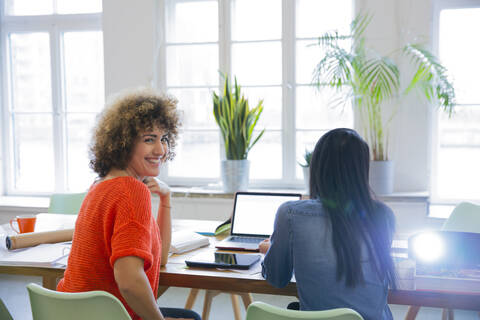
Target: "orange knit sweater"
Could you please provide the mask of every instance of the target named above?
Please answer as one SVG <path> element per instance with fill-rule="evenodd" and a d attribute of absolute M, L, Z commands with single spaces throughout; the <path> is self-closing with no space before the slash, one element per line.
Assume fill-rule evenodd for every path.
<path fill-rule="evenodd" d="M 151 213 L 151 198 L 149 189 L 141 182 L 131 177 L 119 177 L 98 183 L 92 186 L 83 202 L 76 222 L 71 251 L 68 260 L 68 265 L 63 278 L 57 286 L 57 291 L 72 292 L 82 292 L 96 290 L 107 291 L 120 299 L 134 320 L 139 318 L 126 303 L 120 292 L 114 278 L 113 267 L 116 259 L 127 256 L 136 256 L 144 260 L 144 269 L 149 280 L 154 296 L 157 295 L 161 254 L 161 242 L 158 225 Z"/>

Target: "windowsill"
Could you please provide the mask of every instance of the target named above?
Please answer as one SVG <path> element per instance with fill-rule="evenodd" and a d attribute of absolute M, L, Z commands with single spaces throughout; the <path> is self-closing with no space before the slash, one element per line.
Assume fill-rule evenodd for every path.
<path fill-rule="evenodd" d="M 216 188 L 192 187 L 172 187 L 172 197 L 197 198 L 212 198 L 233 199 L 233 194 L 225 193 L 222 189 Z M 376 197 L 380 200 L 387 202 L 406 202 L 427 203 L 429 199 L 429 192 L 395 192 L 388 195 L 380 195 Z M 299 193 L 303 195 L 308 195 L 305 189 L 290 189 L 257 188 L 248 190 L 254 192 Z"/>
<path fill-rule="evenodd" d="M 49 204 L 49 197 L 41 196 L 36 197 L 30 196 L 0 196 L 0 209 L 3 211 L 18 211 L 22 209 L 36 210 L 40 211 L 44 211 L 48 208 Z"/>
<path fill-rule="evenodd" d="M 218 188 L 206 187 L 172 187 L 172 197 L 195 198 L 212 198 L 229 199 L 233 199 L 234 195 L 231 193 L 225 193 L 222 189 Z M 306 195 L 305 189 L 284 189 L 262 188 L 252 188 L 247 191 L 254 192 L 259 192 L 292 193 L 301 193 L 302 195 Z"/>
<path fill-rule="evenodd" d="M 0 210 L 5 211 L 10 210 L 17 211 L 23 208 L 31 210 L 37 209 L 39 211 L 46 210 L 49 205 L 49 197 L 41 196 L 36 197 L 30 196 L 0 196 Z M 233 194 L 223 192 L 223 190 L 215 188 L 193 187 L 172 187 L 172 197 L 177 198 L 194 198 L 217 199 L 233 199 Z M 415 203 L 427 203 L 429 197 L 427 192 L 397 192 L 389 195 L 377 196 L 381 201 L 388 202 Z M 248 191 L 267 192 L 282 192 L 307 194 L 304 189 L 251 189 Z M 437 216 L 432 216 L 436 218 Z M 437 217 L 441 218 L 442 216 Z"/>
<path fill-rule="evenodd" d="M 430 204 L 429 207 L 428 216 L 429 218 L 442 219 L 448 219 L 451 213 L 455 207 L 457 205 L 449 204 Z"/>

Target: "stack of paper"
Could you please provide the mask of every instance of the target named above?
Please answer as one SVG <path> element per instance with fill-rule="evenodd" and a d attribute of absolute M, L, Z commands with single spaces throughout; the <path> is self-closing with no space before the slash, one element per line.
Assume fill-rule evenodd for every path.
<path fill-rule="evenodd" d="M 480 269 L 464 269 L 448 270 L 445 268 L 435 268 L 437 269 L 423 267 L 417 264 L 417 267 L 415 275 L 415 286 L 416 290 L 430 290 L 449 291 L 475 293 L 480 293 Z"/>
<path fill-rule="evenodd" d="M 42 266 L 49 267 L 58 265 L 60 260 L 65 260 L 62 258 L 68 257 L 71 246 L 71 242 L 63 243 L 47 244 L 43 244 L 27 248 L 0 252 L 0 258 L 1 264 L 6 265 L 29 266 Z"/>
<path fill-rule="evenodd" d="M 208 238 L 197 233 L 192 231 L 184 230 L 179 231 L 174 231 L 172 234 L 172 239 L 171 243 L 170 252 L 176 254 L 181 253 L 209 245 L 209 240 Z"/>

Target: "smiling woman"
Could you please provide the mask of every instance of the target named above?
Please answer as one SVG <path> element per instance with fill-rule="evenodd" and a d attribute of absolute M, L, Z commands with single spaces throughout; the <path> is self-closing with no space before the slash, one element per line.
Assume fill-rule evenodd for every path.
<path fill-rule="evenodd" d="M 81 292 L 95 290 L 107 291 L 120 299 L 133 319 L 160 319 L 178 318 L 201 319 L 196 313 L 187 310 L 171 308 L 159 308 L 156 304 L 160 266 L 167 263 L 171 238 L 170 189 L 166 184 L 156 179 L 162 163 L 173 158 L 179 123 L 175 98 L 144 89 L 120 95 L 107 105 L 97 124 L 91 147 L 91 158 L 90 165 L 99 177 L 92 185 L 79 211 L 67 267 L 63 279 L 58 283 L 57 291 L 72 292 Z M 151 211 L 151 194 L 159 195 L 160 201 L 156 222 Z M 92 282 L 92 274 L 97 275 Z"/>

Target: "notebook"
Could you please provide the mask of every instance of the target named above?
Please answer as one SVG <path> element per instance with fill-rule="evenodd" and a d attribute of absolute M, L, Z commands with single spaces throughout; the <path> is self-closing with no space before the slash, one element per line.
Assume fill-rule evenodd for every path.
<path fill-rule="evenodd" d="M 293 193 L 239 192 L 235 194 L 231 225 L 230 236 L 224 240 L 217 243 L 216 247 L 220 249 L 258 251 L 258 246 L 260 242 L 268 238 L 273 233 L 274 222 L 277 210 L 283 202 L 301 200 L 301 194 Z"/>
<path fill-rule="evenodd" d="M 177 231 L 172 231 L 172 237 L 171 244 L 169 252 L 172 253 L 178 254 L 196 249 L 205 246 L 209 245 L 209 239 L 206 237 L 195 232 L 187 230 L 181 230 Z"/>

